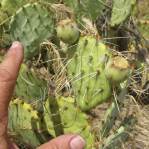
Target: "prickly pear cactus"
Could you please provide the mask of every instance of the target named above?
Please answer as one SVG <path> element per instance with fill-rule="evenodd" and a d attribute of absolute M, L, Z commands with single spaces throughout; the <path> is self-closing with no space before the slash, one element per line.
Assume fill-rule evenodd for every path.
<path fill-rule="evenodd" d="M 46 131 L 46 127 L 43 129 L 40 124 L 41 118 L 39 118 L 37 111 L 33 110 L 33 108 L 28 104 L 19 99 L 16 99 L 10 103 L 9 110 L 9 123 L 8 127 L 10 136 L 12 135 L 12 136 L 23 143 L 27 144 L 32 148 L 34 148 L 47 141 L 50 139 L 50 135 L 46 135 L 46 138 L 44 135 Z"/>
<path fill-rule="evenodd" d="M 111 93 L 111 87 L 109 82 L 105 75 L 104 70 L 105 63 L 108 56 L 110 56 L 110 52 L 107 48 L 101 41 L 97 41 L 94 37 L 88 36 L 84 36 L 86 37 L 81 37 L 77 46 L 76 51 L 74 55 L 68 62 L 67 66 L 68 72 L 68 76 L 72 85 L 77 102 L 77 103 L 82 110 L 85 111 L 89 110 L 94 107 L 106 100 L 110 97 Z"/>
<path fill-rule="evenodd" d="M 15 96 L 16 96 L 23 99 L 25 101 L 29 103 L 37 102 L 38 101 L 46 98 L 47 96 L 47 88 L 46 81 L 42 79 L 40 79 L 37 75 L 37 73 L 33 70 L 35 69 L 30 69 L 26 66 L 28 65 L 22 64 L 21 67 L 19 75 L 17 81 L 15 91 Z"/>
<path fill-rule="evenodd" d="M 18 40 L 22 42 L 25 48 L 25 59 L 27 60 L 32 58 L 38 54 L 39 52 L 41 42 L 49 38 L 53 35 L 54 29 L 54 21 L 53 17 L 52 12 L 48 12 L 48 10 L 39 4 L 35 3 L 33 4 L 29 4 L 25 5 L 17 11 L 15 15 L 12 17 L 10 25 L 10 31 L 12 38 L 12 40 Z"/>
<path fill-rule="evenodd" d="M 48 98 L 48 99 L 45 105 L 45 110 L 44 115 L 45 121 L 47 125 L 49 132 L 53 136 L 57 136 L 58 133 L 59 133 L 59 136 L 62 131 L 61 131 L 63 128 L 63 132 L 67 134 L 68 133 L 80 134 L 86 141 L 87 143 L 87 149 L 94 149 L 94 136 L 91 132 L 91 128 L 89 124 L 87 115 L 79 110 L 75 105 L 75 101 L 74 99 L 70 97 L 66 98 L 62 97 L 57 97 L 54 99 L 57 103 L 56 102 L 57 106 L 55 105 L 54 107 L 56 111 L 53 114 L 49 107 L 51 101 L 53 105 L 53 102 L 51 98 Z M 55 119 L 55 122 L 52 121 Z M 56 131 L 60 130 L 60 132 L 59 132 Z M 59 128 L 62 127 L 61 129 Z"/>
<path fill-rule="evenodd" d="M 12 101 L 9 107 L 9 131 L 10 135 L 13 135 L 13 138 L 19 139 L 22 142 L 34 148 L 45 142 L 49 140 L 53 137 L 57 137 L 57 131 L 60 130 L 59 128 L 63 129 L 63 134 L 65 134 L 72 133 L 81 135 L 86 141 L 87 143 L 87 149 L 94 149 L 94 136 L 91 132 L 91 128 L 89 124 L 87 115 L 86 114 L 81 112 L 78 108 L 75 107 L 75 102 L 73 98 L 69 98 L 60 97 L 56 98 L 57 104 L 57 106 L 54 106 L 55 112 L 56 113 L 51 113 L 51 108 L 50 110 L 49 105 L 51 101 L 54 102 L 49 98 L 44 104 L 43 102 L 44 108 L 44 112 L 41 114 L 34 110 L 33 109 L 31 105 L 26 103 L 22 100 L 16 99 Z M 54 119 L 52 118 L 55 117 Z"/>

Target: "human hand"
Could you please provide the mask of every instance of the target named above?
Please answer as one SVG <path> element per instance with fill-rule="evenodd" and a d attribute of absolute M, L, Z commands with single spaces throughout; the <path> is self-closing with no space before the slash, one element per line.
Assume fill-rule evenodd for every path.
<path fill-rule="evenodd" d="M 9 140 L 7 133 L 8 113 L 8 107 L 13 91 L 21 64 L 23 59 L 23 49 L 22 45 L 18 42 L 14 42 L 11 47 L 8 51 L 4 60 L 0 65 L 0 149 L 18 149 L 18 147 Z M 69 135 L 64 135 L 50 141 L 37 148 L 39 149 L 83 149 L 85 145 L 85 142 L 80 136 L 71 134 Z"/>

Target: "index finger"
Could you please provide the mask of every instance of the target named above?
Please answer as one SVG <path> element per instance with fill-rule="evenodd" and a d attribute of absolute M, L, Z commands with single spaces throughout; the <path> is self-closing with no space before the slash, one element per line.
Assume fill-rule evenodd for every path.
<path fill-rule="evenodd" d="M 23 59 L 23 49 L 22 45 L 18 42 L 14 42 L 8 51 L 4 60 L 0 65 L 0 118 L 1 118 L 5 115 L 7 115 L 7 111 L 9 102 L 13 91 L 18 74 L 21 63 Z"/>

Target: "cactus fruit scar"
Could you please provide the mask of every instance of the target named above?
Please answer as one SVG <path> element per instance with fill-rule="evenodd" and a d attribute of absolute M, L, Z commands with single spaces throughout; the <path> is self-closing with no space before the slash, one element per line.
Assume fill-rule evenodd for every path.
<path fill-rule="evenodd" d="M 107 100 L 111 95 L 111 86 L 109 81 L 106 77 L 104 71 L 105 58 L 111 55 L 109 50 L 101 41 L 97 41 L 96 38 L 89 36 L 84 36 L 86 37 L 81 37 L 76 48 L 76 51 L 72 58 L 69 61 L 67 67 L 68 72 L 68 76 L 71 81 L 70 82 L 72 85 L 77 103 L 81 110 L 86 111 L 87 111 L 101 103 Z"/>
<path fill-rule="evenodd" d="M 123 81 L 127 78 L 130 73 L 130 67 L 128 61 L 124 58 L 119 56 L 115 56 L 117 57 L 114 57 L 110 59 L 109 60 L 106 65 L 105 70 L 106 77 L 111 81 L 117 83 L 119 83 Z"/>
<path fill-rule="evenodd" d="M 70 19 L 65 19 L 67 20 L 63 20 L 58 23 L 57 28 L 57 34 L 58 38 L 59 38 L 65 43 L 69 44 L 73 44 L 78 40 L 80 35 L 78 27 L 76 23 Z"/>

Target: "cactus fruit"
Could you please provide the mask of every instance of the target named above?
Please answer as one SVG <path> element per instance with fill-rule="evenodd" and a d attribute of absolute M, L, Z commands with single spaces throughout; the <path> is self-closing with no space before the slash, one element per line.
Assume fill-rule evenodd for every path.
<path fill-rule="evenodd" d="M 28 65 L 22 64 L 21 67 L 19 75 L 17 81 L 15 91 L 15 96 L 16 96 L 23 99 L 25 101 L 29 103 L 32 103 L 36 101 L 36 102 L 43 98 L 45 99 L 47 96 L 47 92 L 46 81 L 42 79 L 40 79 L 37 75 L 37 73 L 35 73 L 34 69 L 30 69 L 26 66 Z M 43 96 L 45 97 L 42 97 Z"/>
<path fill-rule="evenodd" d="M 40 5 L 40 4 L 35 3 L 33 4 L 27 4 L 25 5 L 17 11 L 15 15 L 12 17 L 10 25 L 10 33 L 12 37 L 12 40 L 18 40 L 22 42 L 24 46 L 25 50 L 25 59 L 27 60 L 32 58 L 38 54 L 39 52 L 41 42 L 42 42 L 46 39 L 51 37 L 53 35 L 54 31 L 54 22 L 52 13 L 52 11 L 50 16 L 48 10 Z"/>
<path fill-rule="evenodd" d="M 75 101 L 73 98 L 69 97 L 66 98 L 62 97 L 56 97 L 55 99 L 57 103 L 57 109 L 55 109 L 55 114 L 53 113 L 52 115 L 50 108 L 49 110 L 49 105 L 52 101 L 49 97 L 48 100 L 46 102 L 45 107 L 44 118 L 48 128 L 50 134 L 52 134 L 52 136 L 56 136 L 55 130 L 59 127 L 63 127 L 64 131 L 64 133 L 71 133 L 80 134 L 85 140 L 86 138 L 87 145 L 87 149 L 93 149 L 94 143 L 94 136 L 91 132 L 91 128 L 87 120 L 88 119 L 87 115 L 79 110 L 75 105 Z M 61 121 L 61 123 L 54 123 L 51 122 L 51 117 L 55 117 L 59 122 Z M 61 118 L 61 120 L 58 120 L 59 118 L 59 114 Z M 56 125 L 54 127 L 53 123 L 54 124 Z"/>
<path fill-rule="evenodd" d="M 119 83 L 125 80 L 128 76 L 130 72 L 130 69 L 128 61 L 125 58 L 118 56 L 110 59 L 109 60 L 105 68 L 105 73 L 107 78 L 113 82 Z"/>
<path fill-rule="evenodd" d="M 111 87 L 109 81 L 106 77 L 104 71 L 104 67 L 107 57 L 111 55 L 109 50 L 108 49 L 102 42 L 98 41 L 93 37 L 89 36 L 84 36 L 86 37 L 81 37 L 80 39 L 73 57 L 68 61 L 67 68 L 68 72 L 68 76 L 71 81 L 70 82 L 72 85 L 77 102 L 80 108 L 84 111 L 90 110 L 92 108 L 105 101 L 110 97 L 111 93 Z"/>
<path fill-rule="evenodd" d="M 9 110 L 9 121 L 8 128 L 10 136 L 12 135 L 15 138 L 23 143 L 30 145 L 33 149 L 34 148 L 47 141 L 50 139 L 50 135 L 45 137 L 44 135 L 47 130 L 40 127 L 41 126 L 40 121 L 41 121 L 38 115 L 38 112 L 34 110 L 33 109 L 30 104 L 28 104 L 19 99 L 15 99 L 10 103 Z"/>
<path fill-rule="evenodd" d="M 74 44 L 79 38 L 79 34 L 80 36 L 79 30 L 76 23 L 70 19 L 65 19 L 67 20 L 63 20 L 58 23 L 57 30 L 57 34 L 58 38 L 59 38 L 65 43 L 70 44 Z"/>

